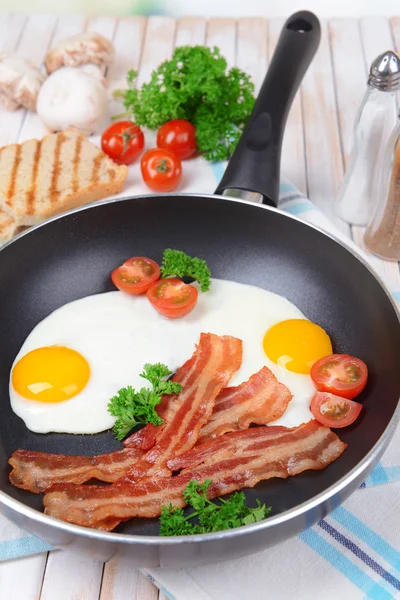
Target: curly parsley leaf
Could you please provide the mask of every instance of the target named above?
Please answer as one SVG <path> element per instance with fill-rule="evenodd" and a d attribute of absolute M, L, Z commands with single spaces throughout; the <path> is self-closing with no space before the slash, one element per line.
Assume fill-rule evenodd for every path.
<path fill-rule="evenodd" d="M 108 406 L 108 412 L 117 418 L 113 428 L 116 439 L 120 440 L 124 439 L 131 429 L 138 425 L 143 424 L 152 423 L 157 426 L 162 424 L 163 420 L 159 417 L 156 411 L 156 407 L 161 401 L 163 394 L 168 394 L 179 393 L 181 390 L 181 385 L 176 382 L 165 380 L 172 374 L 167 366 L 160 363 L 155 364 L 144 364 L 143 371 L 140 376 L 151 383 L 152 388 L 143 387 L 139 391 L 135 391 L 132 386 L 128 386 L 119 390 L 115 396 L 110 399 Z"/>
<path fill-rule="evenodd" d="M 127 78 L 128 88 L 115 92 L 115 97 L 121 100 L 135 122 L 150 129 L 156 129 L 169 120 L 178 119 L 185 119 L 195 124 L 198 149 L 209 161 L 218 161 L 228 159 L 233 152 L 250 115 L 254 104 L 254 86 L 249 75 L 235 67 L 228 70 L 226 61 L 217 47 L 211 49 L 204 46 L 183 46 L 176 49 L 171 59 L 164 62 L 152 73 L 150 82 L 146 83 L 139 89 L 135 89 L 136 71 L 129 71 Z"/>
<path fill-rule="evenodd" d="M 270 515 L 271 509 L 257 500 L 257 508 L 251 508 L 246 505 L 244 492 L 235 492 L 229 499 L 225 500 L 220 498 L 218 503 L 212 501 L 207 498 L 207 490 L 211 484 L 211 480 L 205 480 L 201 485 L 193 479 L 183 492 L 185 502 L 195 510 L 186 517 L 182 508 L 175 509 L 171 503 L 168 507 L 163 505 L 160 520 L 160 535 L 164 536 L 189 535 L 200 533 L 206 533 L 239 527 L 260 521 Z M 193 524 L 189 521 L 197 517 L 198 522 Z"/>
<path fill-rule="evenodd" d="M 161 273 L 162 277 L 172 276 L 181 278 L 186 277 L 190 277 L 199 283 L 203 292 L 204 292 L 210 289 L 210 283 L 211 273 L 205 260 L 195 257 L 191 257 L 184 252 L 179 250 L 167 249 L 164 252 L 161 267 Z"/>

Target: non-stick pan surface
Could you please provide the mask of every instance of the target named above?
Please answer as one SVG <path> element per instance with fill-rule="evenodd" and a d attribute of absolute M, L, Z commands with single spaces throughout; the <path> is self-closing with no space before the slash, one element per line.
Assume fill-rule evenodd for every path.
<path fill-rule="evenodd" d="M 389 440 L 400 391 L 400 325 L 398 315 L 389 295 L 366 265 L 339 243 L 309 225 L 269 207 L 228 199 L 221 196 L 169 195 L 140 197 L 100 203 L 56 218 L 23 234 L 0 250 L 0 508 L 8 516 L 55 545 L 79 548 L 105 558 L 125 548 L 142 563 L 155 559 L 164 565 L 177 566 L 234 557 L 286 539 L 323 516 L 355 488 L 376 462 Z M 119 526 L 116 533 L 98 533 L 62 523 L 41 515 L 41 497 L 13 488 L 8 481 L 8 457 L 18 448 L 60 453 L 94 455 L 121 447 L 110 432 L 95 435 L 37 434 L 30 432 L 10 408 L 8 389 L 11 365 L 24 340 L 35 325 L 57 308 L 79 298 L 112 290 L 110 272 L 130 255 L 146 255 L 158 261 L 167 246 L 207 259 L 214 277 L 256 285 L 286 297 L 300 308 L 309 319 L 321 325 L 331 337 L 335 352 L 345 352 L 362 358 L 368 365 L 370 374 L 367 386 L 360 399 L 365 407 L 354 425 L 340 431 L 339 436 L 349 445 L 345 453 L 324 471 L 304 473 L 286 480 L 271 479 L 245 492 L 250 503 L 258 498 L 272 508 L 272 518 L 245 528 L 190 538 L 159 538 L 157 520 L 135 519 Z M 246 190 L 262 196 L 265 203 L 274 204 L 278 193 L 280 152 L 284 125 L 293 96 L 318 45 L 320 34 L 318 20 L 309 12 L 295 14 L 286 22 L 266 78 L 245 132 L 218 189 L 219 194 L 233 188 L 236 195 Z"/>
<path fill-rule="evenodd" d="M 96 435 L 38 434 L 30 432 L 10 408 L 8 393 L 9 375 L 12 363 L 25 338 L 36 324 L 57 308 L 79 298 L 112 290 L 110 272 L 129 255 L 145 255 L 159 261 L 166 247 L 178 248 L 207 260 L 214 277 L 256 285 L 284 296 L 299 307 L 309 319 L 321 325 L 331 337 L 335 351 L 361 357 L 369 367 L 370 375 L 367 387 L 361 398 L 365 410 L 354 425 L 340 431 L 339 436 L 350 445 L 342 457 L 322 472 L 308 472 L 283 480 L 276 479 L 261 483 L 245 493 L 251 501 L 256 497 L 271 506 L 275 515 L 309 500 L 348 474 L 373 447 L 384 432 L 395 410 L 400 394 L 400 371 L 397 366 L 400 353 L 400 327 L 397 314 L 387 294 L 371 272 L 354 256 L 336 242 L 308 225 L 268 208 L 211 196 L 151 196 L 102 204 L 57 219 L 25 235 L 2 251 L 0 263 L 0 340 L 1 458 L 1 489 L 11 496 L 36 509 L 41 510 L 41 497 L 13 488 L 8 481 L 7 458 L 18 448 L 73 454 L 98 454 L 122 447 L 109 432 Z M 118 531 L 148 535 L 158 535 L 157 520 L 135 519 L 119 527 Z"/>

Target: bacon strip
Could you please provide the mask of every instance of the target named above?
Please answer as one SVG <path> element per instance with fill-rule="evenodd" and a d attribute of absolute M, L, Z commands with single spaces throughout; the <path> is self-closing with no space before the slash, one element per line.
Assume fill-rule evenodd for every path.
<path fill-rule="evenodd" d="M 40 452 L 21 450 L 16 450 L 8 461 L 13 468 L 9 476 L 11 483 L 16 487 L 36 493 L 41 493 L 56 483 L 84 483 L 94 478 L 104 482 L 112 483 L 123 477 L 144 453 L 147 449 L 152 447 L 164 426 L 172 420 L 180 403 L 178 394 L 164 396 L 159 406 L 158 414 L 164 419 L 164 424 L 158 427 L 149 424 L 134 434 L 138 440 L 128 448 L 101 455 L 91 457 L 79 456 L 68 456 L 60 454 L 48 454 Z M 195 353 L 176 373 L 172 379 L 184 386 L 194 373 Z"/>
<path fill-rule="evenodd" d="M 223 439 L 208 443 L 202 446 L 218 444 L 215 454 L 210 450 L 202 458 L 202 464 L 193 469 L 185 469 L 177 476 L 168 478 L 148 477 L 135 484 L 127 482 L 117 483 L 110 486 L 82 486 L 71 484 L 58 484 L 44 496 L 45 513 L 53 517 L 82 526 L 111 531 L 117 523 L 135 517 L 145 517 L 150 518 L 160 516 L 162 505 L 185 506 L 183 492 L 189 482 L 194 479 L 202 482 L 208 479 L 213 480 L 208 492 L 209 499 L 247 487 L 252 487 L 260 481 L 274 477 L 285 478 L 309 469 L 323 469 L 340 456 L 347 446 L 329 429 L 314 420 L 295 428 L 262 427 L 226 434 Z"/>
<path fill-rule="evenodd" d="M 191 374 L 179 396 L 179 407 L 171 421 L 165 425 L 155 444 L 127 473 L 126 479 L 131 482 L 135 482 L 143 477 L 155 474 L 166 476 L 171 474 L 166 465 L 167 461 L 178 453 L 185 452 L 195 445 L 201 428 L 208 420 L 214 407 L 215 401 L 222 388 L 226 386 L 234 373 L 239 369 L 242 358 L 242 341 L 231 336 L 219 336 L 208 333 L 202 333 L 195 354 L 195 360 Z"/>
<path fill-rule="evenodd" d="M 9 476 L 11 483 L 16 487 L 36 493 L 42 493 L 55 483 L 66 482 L 80 484 L 88 481 L 93 478 L 106 482 L 114 482 L 124 475 L 129 468 L 143 455 L 143 451 L 134 447 L 92 457 L 78 456 L 68 456 L 60 454 L 49 454 L 40 452 L 20 450 L 15 451 L 8 462 L 13 468 Z"/>
<path fill-rule="evenodd" d="M 136 451 L 131 453 L 120 451 L 89 458 L 67 456 L 37 452 L 18 450 L 13 454 L 9 462 L 14 468 L 10 475 L 11 483 L 17 487 L 36 493 L 40 493 L 59 482 L 84 483 L 93 477 L 106 482 L 114 482 L 125 475 L 133 464 L 149 449 L 154 446 L 158 436 L 167 423 L 171 423 L 181 403 L 178 396 L 164 396 L 157 413 L 164 419 L 164 424 L 158 427 L 149 424 L 131 436 L 130 448 Z M 197 445 L 229 431 L 247 428 L 251 423 L 264 424 L 276 419 L 284 412 L 292 396 L 288 389 L 277 381 L 275 377 L 266 366 L 247 381 L 236 387 L 229 387 L 222 389 L 215 402 L 214 410 L 209 421 L 201 430 Z M 173 379 L 185 386 L 195 372 L 195 355 L 178 370 Z"/>
<path fill-rule="evenodd" d="M 247 381 L 236 387 L 229 387 L 222 390 L 218 397 L 212 414 L 208 423 L 202 428 L 199 438 L 198 443 L 214 438 L 228 432 L 248 428 L 251 423 L 264 425 L 279 418 L 285 411 L 292 397 L 291 393 L 285 385 L 278 382 L 275 376 L 267 367 L 263 367 L 259 372 L 255 374 Z"/>
<path fill-rule="evenodd" d="M 156 442 L 157 438 L 167 423 L 172 422 L 180 405 L 179 395 L 164 395 L 162 400 L 157 409 L 157 414 L 163 419 L 164 423 L 158 426 L 150 423 L 141 429 L 131 435 L 123 441 L 124 446 L 129 447 L 134 446 L 146 451 L 153 447 Z M 192 357 L 179 369 L 172 378 L 172 381 L 180 383 L 184 388 L 194 373 L 196 358 L 196 352 Z"/>

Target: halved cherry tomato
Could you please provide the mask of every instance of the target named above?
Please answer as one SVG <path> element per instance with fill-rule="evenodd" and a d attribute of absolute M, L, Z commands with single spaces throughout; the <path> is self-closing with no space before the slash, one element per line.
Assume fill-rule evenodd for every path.
<path fill-rule="evenodd" d="M 133 295 L 137 295 L 145 293 L 151 285 L 159 279 L 160 275 L 160 266 L 154 261 L 145 257 L 132 257 L 125 261 L 123 264 L 113 271 L 111 276 L 114 284 L 118 289 Z"/>
<path fill-rule="evenodd" d="M 361 393 L 366 384 L 368 376 L 368 369 L 366 365 L 362 360 L 346 354 L 335 354 L 325 357 L 315 362 L 311 369 L 310 373 L 311 377 L 315 384 L 316 388 L 320 391 L 330 392 L 349 399 L 353 399 Z"/>
<path fill-rule="evenodd" d="M 194 126 L 191 122 L 181 119 L 177 119 L 166 122 L 162 125 L 158 131 L 157 138 L 157 147 L 167 149 L 172 151 L 182 160 L 186 159 L 192 156 L 196 151 L 197 146 L 196 141 L 196 131 Z"/>
<path fill-rule="evenodd" d="M 181 162 L 178 156 L 171 151 L 166 149 L 155 148 L 148 151 L 144 154 L 141 160 L 141 170 L 143 179 L 149 188 L 156 192 L 169 192 L 174 190 L 180 182 L 182 174 Z"/>
<path fill-rule="evenodd" d="M 353 423 L 359 415 L 362 408 L 361 404 L 345 398 L 326 392 L 316 392 L 312 399 L 310 408 L 316 420 L 328 427 L 337 428 L 345 427 Z"/>
<path fill-rule="evenodd" d="M 197 289 L 193 286 L 185 283 L 181 280 L 177 278 L 166 278 L 158 281 L 151 286 L 147 291 L 147 296 L 150 302 L 159 313 L 170 318 L 179 318 L 191 312 L 197 303 L 198 295 Z"/>
<path fill-rule="evenodd" d="M 139 127 L 131 121 L 119 121 L 108 127 L 103 133 L 101 137 L 101 148 L 112 160 L 118 164 L 123 164 L 127 165 L 132 163 L 139 157 L 143 150 L 144 146 L 144 137 L 143 133 Z"/>

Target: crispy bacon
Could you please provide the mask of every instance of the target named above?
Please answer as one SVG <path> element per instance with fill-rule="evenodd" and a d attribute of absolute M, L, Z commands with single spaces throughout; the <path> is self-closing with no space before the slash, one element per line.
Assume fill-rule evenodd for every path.
<path fill-rule="evenodd" d="M 214 409 L 209 421 L 201 430 L 198 442 L 202 442 L 209 438 L 214 438 L 227 432 L 248 428 L 251 423 L 260 424 L 266 424 L 279 418 L 285 411 L 291 399 L 292 395 L 286 386 L 280 383 L 267 367 L 263 367 L 259 372 L 251 376 L 249 380 L 235 387 L 227 387 L 222 389 L 215 402 Z M 147 450 L 154 445 L 157 433 L 161 426 L 156 426 L 149 424 L 123 441 L 124 445 L 129 447 L 134 446 Z M 165 418 L 162 412 L 167 410 L 169 400 L 167 396 L 163 399 L 163 407 L 157 411 L 161 417 Z M 176 412 L 177 403 L 168 408 L 168 415 L 171 421 Z"/>
<path fill-rule="evenodd" d="M 274 477 L 285 478 L 309 469 L 321 470 L 338 458 L 346 448 L 346 444 L 340 441 L 336 434 L 316 421 L 311 421 L 298 427 L 289 429 L 281 427 L 262 427 L 229 433 L 221 438 L 202 445 L 208 449 L 199 459 L 203 463 L 194 468 L 185 469 L 177 476 L 168 478 L 158 477 L 147 477 L 135 484 L 123 482 L 107 486 L 86 486 L 70 484 L 57 484 L 44 497 L 45 513 L 53 517 L 83 526 L 111 531 L 117 523 L 135 517 L 155 517 L 160 515 L 162 506 L 171 504 L 176 507 L 184 507 L 183 490 L 192 479 L 202 482 L 207 479 L 213 480 L 208 493 L 209 498 L 220 496 L 247 487 L 252 487 L 260 481 Z M 211 449 L 215 445 L 215 454 Z"/>
<path fill-rule="evenodd" d="M 162 431 L 166 424 L 171 422 L 174 418 L 177 411 L 180 405 L 180 397 L 177 395 L 165 395 L 157 408 L 157 414 L 163 419 L 164 423 L 158 426 L 150 423 L 127 438 L 123 442 L 124 446 L 129 447 L 134 446 L 146 451 L 153 447 L 156 442 L 158 436 Z M 178 370 L 172 378 L 172 381 L 180 383 L 185 388 L 190 379 L 194 374 L 196 359 L 196 351 L 191 358 L 181 367 Z"/>
<path fill-rule="evenodd" d="M 164 425 L 157 427 L 149 424 L 134 434 L 137 441 L 128 448 L 106 454 L 91 457 L 79 456 L 68 456 L 60 454 L 48 454 L 40 452 L 21 450 L 15 451 L 8 462 L 13 468 L 9 476 L 11 483 L 15 486 L 36 493 L 41 493 L 56 483 L 66 482 L 75 483 L 84 483 L 93 478 L 106 482 L 112 483 L 123 477 L 136 462 L 143 456 L 144 451 L 152 447 L 165 424 L 172 420 L 180 403 L 177 394 L 163 397 L 158 413 L 164 420 Z M 196 353 L 174 374 L 173 380 L 184 386 L 194 373 L 194 366 Z M 168 402 L 164 401 L 168 397 Z"/>
<path fill-rule="evenodd" d="M 133 464 L 149 449 L 153 446 L 164 425 L 156 427 L 149 424 L 131 436 L 130 448 L 135 451 L 131 453 L 120 451 L 95 457 L 75 457 L 18 450 L 12 456 L 9 462 L 14 467 L 9 477 L 14 486 L 36 493 L 40 493 L 59 482 L 84 483 L 93 477 L 106 482 L 114 482 L 125 475 Z M 197 445 L 229 431 L 247 428 L 251 422 L 265 424 L 280 417 L 285 410 L 292 396 L 286 386 L 279 383 L 267 367 L 263 368 L 240 386 L 222 389 L 216 400 L 213 412 L 208 423 L 201 429 Z M 181 403 L 175 396 L 165 396 L 162 402 L 162 410 L 158 411 L 166 423 L 171 423 Z M 184 386 L 194 373 L 195 355 L 178 370 L 173 379 Z"/>
<path fill-rule="evenodd" d="M 143 455 L 143 451 L 133 447 L 101 455 L 89 457 L 83 456 L 68 456 L 60 454 L 51 454 L 33 451 L 16 450 L 8 461 L 13 468 L 9 476 L 11 483 L 16 487 L 36 493 L 42 493 L 55 483 L 66 482 L 80 484 L 88 481 L 93 478 L 106 482 L 114 482 L 124 475 L 130 467 Z"/>
<path fill-rule="evenodd" d="M 242 358 L 242 341 L 231 336 L 220 336 L 202 333 L 195 354 L 195 359 L 191 373 L 179 395 L 179 407 L 176 411 L 173 419 L 163 427 L 155 445 L 140 459 L 133 466 L 125 476 L 128 481 L 135 482 L 145 476 L 156 474 L 169 477 L 170 473 L 166 466 L 166 462 L 176 454 L 190 449 L 195 445 L 201 428 L 208 421 L 214 406 L 216 398 L 240 366 Z"/>
<path fill-rule="evenodd" d="M 259 372 L 255 374 L 247 381 L 236 387 L 229 387 L 222 390 L 218 397 L 212 414 L 209 421 L 201 430 L 198 443 L 214 438 L 228 432 L 248 428 L 251 423 L 264 425 L 279 418 L 285 411 L 292 397 L 291 393 L 285 385 L 280 383 L 267 367 L 263 367 Z"/>

